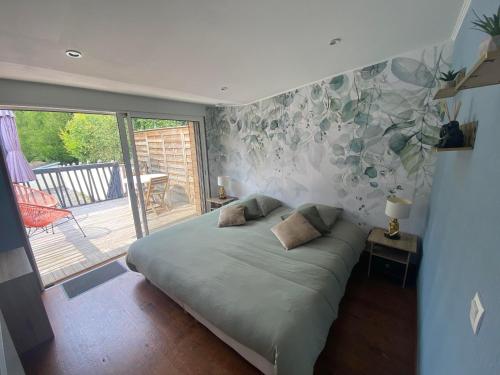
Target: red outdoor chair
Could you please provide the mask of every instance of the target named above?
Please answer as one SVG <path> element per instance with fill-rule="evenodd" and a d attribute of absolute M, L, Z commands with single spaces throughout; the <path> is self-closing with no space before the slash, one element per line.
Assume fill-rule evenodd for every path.
<path fill-rule="evenodd" d="M 58 203 L 55 197 L 45 192 L 18 184 L 14 184 L 14 188 L 22 219 L 25 226 L 28 230 L 28 236 L 34 235 L 39 230 L 48 231 L 48 226 L 52 227 L 52 232 L 55 223 L 62 219 L 74 220 L 84 237 L 86 237 L 85 233 L 74 216 L 71 211 L 65 209 L 57 208 Z"/>
<path fill-rule="evenodd" d="M 48 207 L 57 207 L 58 203 L 57 199 L 52 195 L 45 192 L 22 185 L 18 184 L 13 184 L 16 197 L 18 203 L 25 203 L 34 205 L 38 205 Z"/>

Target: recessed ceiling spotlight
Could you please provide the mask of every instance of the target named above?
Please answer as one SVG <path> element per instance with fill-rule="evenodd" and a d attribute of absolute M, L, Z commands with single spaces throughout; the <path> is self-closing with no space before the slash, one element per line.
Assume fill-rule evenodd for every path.
<path fill-rule="evenodd" d="M 333 46 L 339 44 L 342 40 L 343 39 L 336 37 L 338 38 L 334 38 L 330 41 L 329 45 Z"/>
<path fill-rule="evenodd" d="M 223 88 L 222 86 L 220 90 L 223 91 L 227 91 L 229 88 L 227 86 L 223 86 Z"/>
<path fill-rule="evenodd" d="M 82 53 L 81 52 L 76 50 L 70 50 L 72 49 L 65 51 L 66 56 L 68 57 L 77 59 L 82 57 Z"/>

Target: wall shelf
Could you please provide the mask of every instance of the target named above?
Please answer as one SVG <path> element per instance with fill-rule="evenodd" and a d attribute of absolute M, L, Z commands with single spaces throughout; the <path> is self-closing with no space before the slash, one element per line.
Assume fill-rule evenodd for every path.
<path fill-rule="evenodd" d="M 441 99 L 455 96 L 459 91 L 467 89 L 492 85 L 500 84 L 500 50 L 495 51 L 491 51 L 483 55 L 466 75 L 462 80 L 460 80 L 454 88 L 445 88 L 441 89 L 435 94 L 434 99 Z"/>
<path fill-rule="evenodd" d="M 446 148 L 441 148 L 435 147 L 434 146 L 433 151 L 438 152 L 457 151 L 464 151 L 473 150 L 473 147 L 471 146 L 466 146 L 462 147 Z"/>
<path fill-rule="evenodd" d="M 461 147 L 455 147 L 445 148 L 433 147 L 433 151 L 438 152 L 461 151 L 468 151 L 473 150 L 474 146 L 477 127 L 477 122 L 471 122 L 464 124 L 460 125 L 460 129 L 461 129 L 464 135 L 464 140 L 465 146 Z"/>
<path fill-rule="evenodd" d="M 442 88 L 437 91 L 434 97 L 434 99 L 442 99 L 455 96 L 457 92 L 456 87 L 452 87 L 450 88 Z"/>

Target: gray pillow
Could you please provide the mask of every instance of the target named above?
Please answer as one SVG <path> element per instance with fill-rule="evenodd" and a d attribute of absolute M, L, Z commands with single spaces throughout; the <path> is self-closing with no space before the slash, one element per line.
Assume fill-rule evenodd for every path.
<path fill-rule="evenodd" d="M 309 222 L 312 225 L 322 234 L 329 233 L 330 229 L 323 220 L 316 206 L 312 205 L 301 205 L 290 214 L 284 215 L 281 217 L 284 221 L 293 214 L 297 212 L 303 215 Z"/>
<path fill-rule="evenodd" d="M 321 233 L 314 228 L 310 223 L 302 214 L 296 212 L 292 214 L 285 220 L 272 227 L 271 230 L 285 248 L 286 250 L 290 250 L 308 242 L 321 236 Z"/>
<path fill-rule="evenodd" d="M 256 199 L 254 198 L 250 198 L 252 199 L 246 199 L 238 202 L 237 204 L 242 205 L 245 207 L 244 215 L 245 215 L 246 220 L 253 220 L 262 217 L 263 215 Z"/>
<path fill-rule="evenodd" d="M 322 204 L 307 203 L 299 206 L 297 209 L 298 210 L 311 206 L 315 206 L 317 209 L 321 218 L 328 228 L 331 229 L 335 223 L 338 218 L 342 215 L 343 209 L 341 208 L 331 206 Z"/>
<path fill-rule="evenodd" d="M 245 215 L 244 214 L 245 210 L 245 206 L 241 205 L 229 205 L 221 208 L 219 214 L 218 227 L 223 227 L 243 225 L 246 223 Z"/>
<path fill-rule="evenodd" d="M 267 216 L 270 212 L 279 207 L 282 206 L 282 202 L 274 198 L 261 194 L 252 194 L 245 198 L 245 200 L 254 198 L 257 202 L 263 216 Z"/>

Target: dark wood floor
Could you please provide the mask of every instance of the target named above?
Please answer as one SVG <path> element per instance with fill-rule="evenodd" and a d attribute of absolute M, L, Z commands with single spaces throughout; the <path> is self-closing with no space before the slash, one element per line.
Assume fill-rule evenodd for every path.
<path fill-rule="evenodd" d="M 259 372 L 162 293 L 144 280 L 140 274 L 128 272 L 69 301 L 60 285 L 45 291 L 43 297 L 55 334 L 55 340 L 22 357 L 27 374 L 207 374 L 258 374 Z M 365 258 L 353 271 L 344 299 L 341 304 L 339 317 L 333 325 L 325 348 L 316 364 L 315 374 L 356 375 L 360 374 L 410 375 L 415 373 L 416 323 L 416 293 L 414 288 L 403 289 L 396 283 L 381 276 L 367 279 Z"/>

